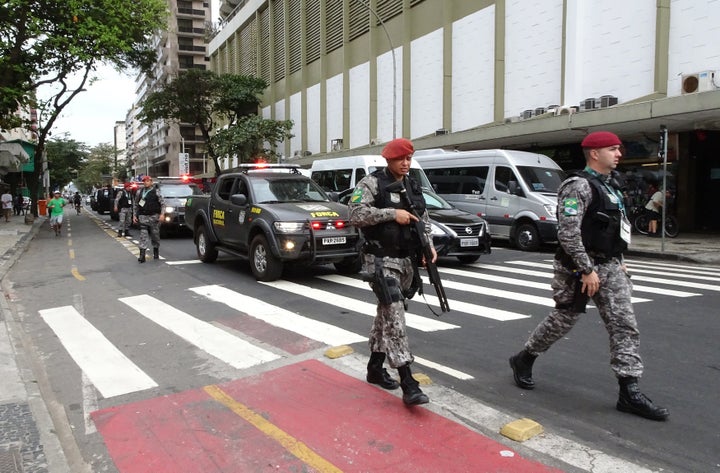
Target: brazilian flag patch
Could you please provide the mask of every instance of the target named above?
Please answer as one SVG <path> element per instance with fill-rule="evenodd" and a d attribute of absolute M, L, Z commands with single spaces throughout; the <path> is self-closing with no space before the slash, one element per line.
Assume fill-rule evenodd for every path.
<path fill-rule="evenodd" d="M 363 193 L 361 188 L 356 188 L 351 196 L 350 201 L 352 203 L 357 203 L 361 202 L 362 196 Z"/>
<path fill-rule="evenodd" d="M 563 201 L 563 214 L 566 216 L 578 216 L 578 202 L 576 198 L 568 198 Z"/>

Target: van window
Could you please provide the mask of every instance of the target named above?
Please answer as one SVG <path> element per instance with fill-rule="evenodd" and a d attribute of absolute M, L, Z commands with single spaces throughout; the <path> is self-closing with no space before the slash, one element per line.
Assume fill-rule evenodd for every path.
<path fill-rule="evenodd" d="M 333 191 L 340 192 L 349 188 L 351 184 L 351 179 L 352 169 L 342 169 L 338 170 L 313 171 L 310 177 L 326 191 Z"/>
<path fill-rule="evenodd" d="M 512 181 L 519 183 L 518 179 L 513 171 L 510 167 L 502 166 L 497 166 L 495 170 L 495 189 L 502 192 L 509 192 L 509 182 Z"/>
<path fill-rule="evenodd" d="M 356 184 L 366 176 L 366 173 L 364 168 L 356 168 L 355 173 L 356 171 L 355 184 Z"/>
<path fill-rule="evenodd" d="M 557 193 L 559 187 L 565 178 L 565 173 L 561 170 L 528 166 L 519 166 L 518 169 L 528 188 L 536 192 Z"/>
<path fill-rule="evenodd" d="M 440 194 L 467 194 L 482 195 L 484 192 L 485 184 L 489 170 L 489 166 L 476 166 L 474 167 L 427 169 L 426 172 L 436 192 Z"/>

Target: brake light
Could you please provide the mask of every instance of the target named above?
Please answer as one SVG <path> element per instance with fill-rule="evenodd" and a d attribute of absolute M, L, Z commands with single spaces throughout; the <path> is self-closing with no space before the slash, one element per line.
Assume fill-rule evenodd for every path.
<path fill-rule="evenodd" d="M 190 176 L 187 174 L 182 174 L 181 176 L 181 180 L 184 182 L 189 182 L 190 180 Z"/>
<path fill-rule="evenodd" d="M 346 226 L 346 222 L 341 220 L 339 220 L 335 222 L 334 225 L 336 229 L 341 229 L 345 227 Z"/>
<path fill-rule="evenodd" d="M 317 230 L 319 230 L 323 228 L 323 226 L 322 222 L 316 221 L 312 221 L 311 224 L 312 229 Z"/>

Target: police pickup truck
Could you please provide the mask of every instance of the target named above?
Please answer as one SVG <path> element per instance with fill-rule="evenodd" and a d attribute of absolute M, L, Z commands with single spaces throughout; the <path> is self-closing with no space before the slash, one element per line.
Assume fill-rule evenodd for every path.
<path fill-rule="evenodd" d="M 218 177 L 211 194 L 189 197 L 186 203 L 185 216 L 186 225 L 192 229 L 198 257 L 203 262 L 210 263 L 215 261 L 220 251 L 247 258 L 254 276 L 260 281 L 272 281 L 280 278 L 285 264 L 323 264 L 332 263 L 340 273 L 358 272 L 358 256 L 359 234 L 357 229 L 348 223 L 348 210 L 346 206 L 332 200 L 313 180 L 301 174 L 296 166 L 243 165 L 234 171 Z"/>

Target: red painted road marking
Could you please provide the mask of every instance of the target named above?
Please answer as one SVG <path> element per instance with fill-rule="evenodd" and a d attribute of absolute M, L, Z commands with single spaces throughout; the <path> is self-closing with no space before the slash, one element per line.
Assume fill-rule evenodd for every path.
<path fill-rule="evenodd" d="M 97 411 L 92 415 L 118 468 L 122 473 L 165 472 L 201 473 L 258 471 L 273 468 L 277 471 L 329 471 L 333 468 L 349 472 L 450 472 L 543 472 L 558 471 L 519 456 L 506 446 L 421 407 L 406 408 L 400 399 L 360 380 L 346 375 L 316 360 L 309 360 L 232 382 L 182 393 Z M 300 444 L 297 453 L 287 446 Z"/>

